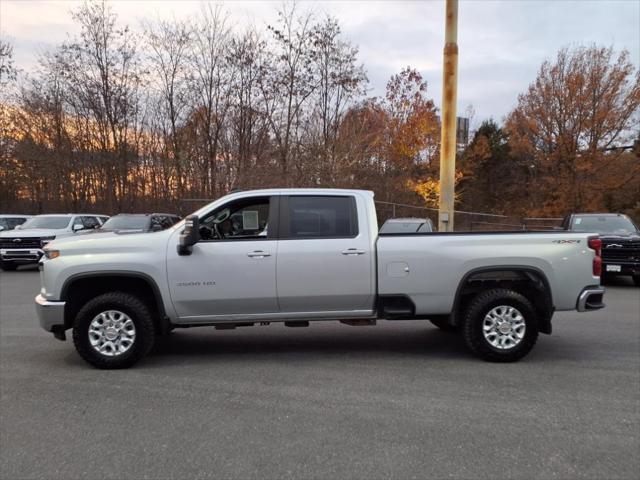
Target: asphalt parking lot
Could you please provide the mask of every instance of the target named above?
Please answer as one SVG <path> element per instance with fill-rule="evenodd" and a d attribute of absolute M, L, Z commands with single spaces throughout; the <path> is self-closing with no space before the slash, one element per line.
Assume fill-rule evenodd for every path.
<path fill-rule="evenodd" d="M 605 311 L 587 314 L 565 313 L 555 316 L 553 336 L 542 336 L 532 354 L 517 364 L 500 365 L 485 363 L 469 355 L 456 335 L 444 333 L 424 322 L 382 322 L 376 327 L 352 327 L 324 322 L 301 330 L 277 325 L 223 331 L 204 329 L 178 330 L 165 339 L 137 367 L 124 371 L 99 371 L 85 364 L 76 354 L 70 341 L 59 342 L 38 327 L 32 301 L 40 286 L 37 270 L 0 273 L 0 478 L 375 478 L 639 478 L 640 466 L 640 290 L 622 279 L 607 289 Z"/>

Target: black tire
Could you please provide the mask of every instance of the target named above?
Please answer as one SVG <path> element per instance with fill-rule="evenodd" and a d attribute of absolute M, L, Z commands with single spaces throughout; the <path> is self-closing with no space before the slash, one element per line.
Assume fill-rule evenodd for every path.
<path fill-rule="evenodd" d="M 80 310 L 75 319 L 73 327 L 73 339 L 76 350 L 83 359 L 95 367 L 102 369 L 119 369 L 131 367 L 148 353 L 153 346 L 156 334 L 153 319 L 149 307 L 137 297 L 123 292 L 110 292 L 98 296 L 87 302 Z M 89 327 L 95 316 L 106 310 L 118 310 L 129 316 L 135 325 L 135 340 L 128 350 L 116 356 L 106 356 L 94 349 L 89 340 Z"/>
<path fill-rule="evenodd" d="M 429 321 L 435 326 L 439 328 L 441 330 L 447 332 L 456 332 L 460 329 L 458 327 L 451 324 L 445 319 L 430 319 Z"/>
<path fill-rule="evenodd" d="M 17 265 L 12 263 L 10 263 L 0 262 L 0 269 L 3 271 L 14 271 L 17 269 Z"/>
<path fill-rule="evenodd" d="M 538 320 L 534 309 L 530 301 L 520 293 L 507 289 L 494 289 L 480 293 L 471 301 L 466 310 L 462 326 L 463 338 L 468 348 L 475 354 L 485 360 L 495 362 L 513 362 L 522 358 L 530 352 L 538 339 Z M 518 344 L 510 348 L 500 349 L 493 346 L 485 337 L 483 331 L 483 325 L 485 317 L 493 308 L 504 305 L 513 307 L 518 310 L 524 319 L 525 327 L 524 335 Z"/>
<path fill-rule="evenodd" d="M 640 275 L 633 275 L 632 277 L 633 281 L 636 286 L 640 287 Z"/>

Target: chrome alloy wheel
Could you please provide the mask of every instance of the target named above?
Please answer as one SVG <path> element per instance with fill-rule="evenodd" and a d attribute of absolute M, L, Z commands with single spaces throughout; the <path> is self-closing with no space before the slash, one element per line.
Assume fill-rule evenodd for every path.
<path fill-rule="evenodd" d="M 521 312 L 512 306 L 502 305 L 494 308 L 487 313 L 483 321 L 483 333 L 486 340 L 494 347 L 498 349 L 505 350 L 516 347 L 523 339 L 525 335 L 526 327 L 525 320 Z"/>
<path fill-rule="evenodd" d="M 121 355 L 130 349 L 135 342 L 136 332 L 135 326 L 131 318 L 123 312 L 115 310 L 109 310 L 100 313 L 94 317 L 89 326 L 88 335 L 91 346 L 98 352 L 103 355 L 111 357 Z"/>

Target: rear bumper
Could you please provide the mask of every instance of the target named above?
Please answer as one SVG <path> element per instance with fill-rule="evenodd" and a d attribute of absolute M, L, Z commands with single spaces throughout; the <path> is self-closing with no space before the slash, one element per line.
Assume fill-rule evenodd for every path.
<path fill-rule="evenodd" d="M 598 310 L 603 308 L 606 306 L 603 302 L 603 296 L 605 292 L 605 288 L 600 286 L 590 286 L 584 288 L 578 298 L 576 309 L 580 312 Z"/>
<path fill-rule="evenodd" d="M 44 253 L 42 249 L 25 249 L 0 249 L 0 260 L 6 263 L 22 264 L 37 263 L 43 255 Z"/>
<path fill-rule="evenodd" d="M 65 302 L 55 301 L 47 301 L 40 293 L 35 299 L 35 303 L 40 325 L 45 331 L 52 332 L 57 327 L 64 329 L 64 314 Z"/>

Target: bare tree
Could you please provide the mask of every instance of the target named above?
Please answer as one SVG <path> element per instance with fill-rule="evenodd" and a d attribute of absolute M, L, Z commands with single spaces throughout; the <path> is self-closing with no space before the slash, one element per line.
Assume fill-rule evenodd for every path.
<path fill-rule="evenodd" d="M 311 13 L 298 14 L 296 4 L 286 5 L 278 13 L 279 20 L 277 26 L 268 26 L 275 42 L 274 52 L 261 85 L 264 107 L 278 151 L 278 158 L 284 182 L 291 183 L 293 180 L 289 171 L 290 163 L 295 163 L 300 152 L 300 133 L 304 125 L 305 107 L 308 100 L 318 86 L 313 70 L 312 46 L 310 33 L 312 28 L 313 17 Z"/>
<path fill-rule="evenodd" d="M 100 159 L 105 171 L 106 188 L 105 195 L 110 209 L 122 209 L 123 203 L 129 194 L 128 167 L 135 157 L 135 149 L 139 125 L 138 95 L 142 80 L 136 46 L 138 40 L 128 27 L 117 27 L 115 15 L 104 1 L 84 4 L 72 14 L 81 27 L 80 37 L 62 45 L 59 55 L 64 67 L 64 75 L 69 93 L 68 101 L 74 115 L 90 119 L 90 128 L 96 133 L 91 140 L 100 147 Z"/>
<path fill-rule="evenodd" d="M 153 127 L 158 128 L 162 136 L 162 147 L 166 160 L 170 161 L 173 169 L 165 172 L 165 189 L 171 188 L 172 183 L 169 177 L 174 177 L 177 197 L 184 197 L 186 179 L 183 165 L 188 161 L 184 157 L 180 128 L 183 124 L 188 113 L 189 106 L 188 91 L 188 56 L 192 43 L 192 36 L 187 23 L 177 21 L 171 22 L 160 21 L 153 23 L 145 23 L 145 31 L 148 44 L 151 50 L 151 54 L 149 58 L 150 70 L 154 73 L 150 85 L 157 100 L 157 108 L 153 120 Z"/>
<path fill-rule="evenodd" d="M 230 36 L 226 15 L 220 6 L 213 6 L 206 4 L 192 26 L 193 48 L 190 58 L 191 75 L 190 80 L 194 106 L 191 117 L 194 133 L 202 135 L 204 151 L 201 160 L 200 180 L 202 185 L 202 194 L 213 198 L 219 194 L 218 177 L 220 141 L 227 112 L 229 108 L 230 80 L 230 71 L 227 54 Z"/>
<path fill-rule="evenodd" d="M 318 152 L 313 152 L 320 183 L 333 184 L 338 180 L 340 158 L 336 155 L 338 132 L 347 108 L 352 105 L 353 101 L 365 94 L 367 78 L 363 67 L 357 64 L 358 49 L 341 38 L 341 31 L 337 19 L 327 16 L 322 22 L 315 25 L 311 31 L 313 69 L 317 78 L 317 88 L 314 94 L 312 115 L 309 131 L 320 137 L 311 141 L 319 144 Z"/>

